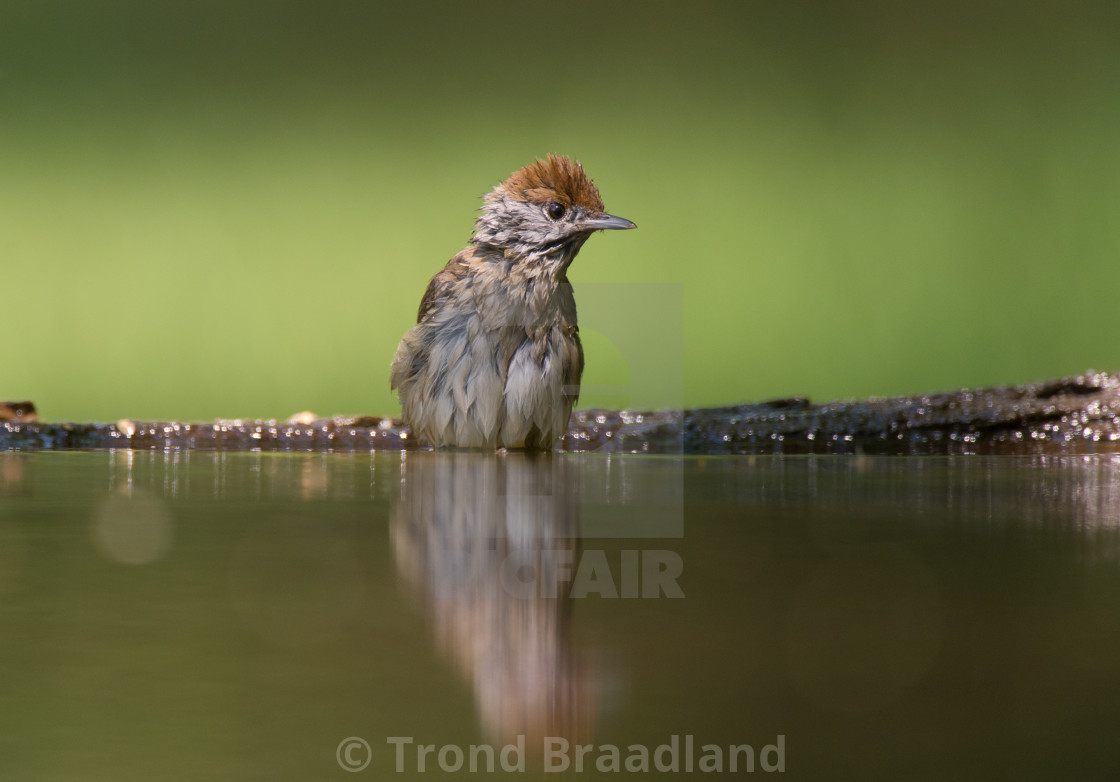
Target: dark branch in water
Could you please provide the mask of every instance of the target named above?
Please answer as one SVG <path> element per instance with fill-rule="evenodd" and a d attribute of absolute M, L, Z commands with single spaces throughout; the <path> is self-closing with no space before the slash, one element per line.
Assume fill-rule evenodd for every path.
<path fill-rule="evenodd" d="M 1120 453 L 1120 373 L 1092 373 L 1018 386 L 971 389 L 925 395 L 815 404 L 801 397 L 719 408 L 649 412 L 594 410 L 576 412 L 560 450 L 620 453 L 755 454 L 1053 454 Z M 283 422 L 234 420 L 205 424 L 122 421 L 115 424 L 42 423 L 29 416 L 12 416 L 16 403 L 0 403 L 0 449 L 185 448 L 204 450 L 268 450 L 325 451 L 392 450 L 426 448 L 398 420 L 378 417 L 343 417 Z M 19 403 L 19 410 L 34 409 L 30 403 Z"/>

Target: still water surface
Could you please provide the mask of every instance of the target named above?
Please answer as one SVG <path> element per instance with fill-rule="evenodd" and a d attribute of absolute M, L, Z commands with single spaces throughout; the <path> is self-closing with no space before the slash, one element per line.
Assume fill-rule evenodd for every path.
<path fill-rule="evenodd" d="M 595 768 L 615 745 L 624 763 L 634 744 L 654 753 L 678 735 L 680 768 L 689 735 L 697 771 L 704 744 L 728 767 L 732 745 L 752 745 L 755 776 L 807 779 L 1116 779 L 1120 768 L 1120 466 L 1116 458 L 663 457 L 572 455 L 198 453 L 112 451 L 0 453 L 0 779 L 399 779 L 421 776 L 414 746 L 404 746 L 404 771 L 397 774 L 394 736 L 434 745 L 425 779 L 463 750 L 466 776 L 470 746 L 525 743 L 523 779 L 543 777 L 545 740 L 593 744 L 578 778 L 620 777 Z M 350 775 L 340 765 L 369 765 Z"/>

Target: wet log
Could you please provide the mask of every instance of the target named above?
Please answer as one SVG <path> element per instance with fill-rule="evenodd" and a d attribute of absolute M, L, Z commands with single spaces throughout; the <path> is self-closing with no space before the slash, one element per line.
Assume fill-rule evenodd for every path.
<path fill-rule="evenodd" d="M 1067 454 L 1120 453 L 1120 373 L 1087 372 L 1081 375 L 1022 385 L 960 390 L 931 394 L 815 404 L 801 397 L 725 407 L 671 411 L 586 410 L 575 413 L 560 450 L 576 452 L 680 454 Z M 288 420 L 225 420 L 200 424 L 124 420 L 113 424 L 48 423 L 22 417 L 0 421 L 0 449 L 151 449 L 333 451 L 395 450 L 427 448 L 397 419 L 371 416 L 320 418 L 304 412 Z"/>
<path fill-rule="evenodd" d="M 0 421 L 34 422 L 39 420 L 34 404 L 29 401 L 16 402 L 12 401 L 0 401 Z"/>

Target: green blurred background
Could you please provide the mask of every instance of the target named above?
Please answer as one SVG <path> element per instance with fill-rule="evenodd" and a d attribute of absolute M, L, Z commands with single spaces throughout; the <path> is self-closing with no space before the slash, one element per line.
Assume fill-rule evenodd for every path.
<path fill-rule="evenodd" d="M 1120 364 L 1114 297 L 1120 285 L 1120 3 L 654 2 L 161 2 L 0 3 L 0 258 L 4 354 L 0 398 L 32 398 L 47 419 L 270 417 L 296 412 L 394 414 L 400 410 L 388 387 L 388 365 L 430 276 L 466 243 L 481 193 L 524 163 L 553 150 L 579 157 L 599 185 L 609 209 L 639 223 L 639 231 L 594 237 L 572 268 L 574 283 L 680 282 L 683 287 L 684 403 L 701 406 L 798 393 L 829 399 L 1031 380 Z M 625 359 L 604 336 L 591 335 L 587 384 L 626 382 Z M 634 406 L 674 404 L 682 392 L 672 384 L 633 390 Z"/>

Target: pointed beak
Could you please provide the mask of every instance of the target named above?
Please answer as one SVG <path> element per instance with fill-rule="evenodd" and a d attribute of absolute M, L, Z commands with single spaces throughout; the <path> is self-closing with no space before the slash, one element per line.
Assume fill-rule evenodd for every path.
<path fill-rule="evenodd" d="M 623 230 L 636 228 L 636 224 L 624 218 L 605 214 L 591 215 L 579 221 L 579 226 L 581 230 Z"/>

